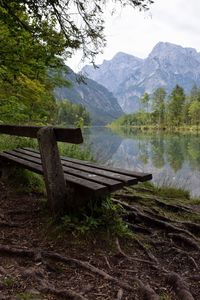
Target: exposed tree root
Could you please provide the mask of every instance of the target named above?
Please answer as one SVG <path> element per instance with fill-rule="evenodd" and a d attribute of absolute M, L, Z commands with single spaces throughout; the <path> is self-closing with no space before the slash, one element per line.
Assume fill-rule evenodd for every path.
<path fill-rule="evenodd" d="M 157 264 L 159 264 L 158 260 L 152 253 L 152 252 L 147 249 L 142 243 L 143 242 L 141 242 L 136 238 L 134 238 L 134 239 L 142 250 L 143 250 L 146 254 L 151 260 L 152 261 Z"/>
<path fill-rule="evenodd" d="M 176 247 L 172 247 L 166 251 L 169 252 L 173 251 L 181 255 L 186 256 L 193 266 L 197 269 L 199 269 L 199 267 L 194 258 L 188 254 L 188 252 L 183 250 Z"/>
<path fill-rule="evenodd" d="M 46 277 L 42 270 L 35 269 L 34 267 L 32 268 L 27 269 L 21 274 L 25 277 L 30 277 L 34 279 L 38 284 L 37 286 L 37 290 L 43 293 L 49 293 L 62 297 L 66 297 L 66 299 L 75 300 L 89 300 L 81 294 L 71 290 L 65 289 L 58 289 L 53 286 L 52 285 L 49 281 L 46 280 Z"/>
<path fill-rule="evenodd" d="M 16 215 L 27 214 L 31 214 L 40 212 L 40 209 L 26 210 L 28 209 L 18 209 L 14 210 L 10 210 L 6 211 L 6 214 L 11 215 Z"/>
<path fill-rule="evenodd" d="M 102 277 L 106 280 L 116 283 L 119 286 L 127 290 L 131 291 L 135 291 L 134 288 L 127 283 L 116 278 L 110 275 L 104 271 L 94 266 L 87 262 L 82 261 L 77 259 L 63 256 L 57 253 L 52 252 L 48 251 L 37 251 L 30 249 L 28 249 L 16 248 L 5 245 L 0 244 L 0 252 L 1 252 L 8 255 L 15 255 L 23 257 L 28 257 L 33 259 L 38 255 L 36 254 L 40 253 L 41 257 L 51 259 L 65 263 L 69 265 L 75 265 L 83 268 L 86 269 L 91 272 L 97 274 Z"/>
<path fill-rule="evenodd" d="M 199 234 L 200 232 L 200 224 L 195 223 L 191 222 L 179 222 L 180 224 L 184 226 L 190 231 L 195 234 Z"/>
<path fill-rule="evenodd" d="M 200 275 L 194 275 L 187 277 L 191 280 L 198 281 L 200 281 Z"/>
<path fill-rule="evenodd" d="M 129 194 L 117 193 L 118 194 L 114 194 L 114 198 L 115 197 L 118 199 L 124 199 L 132 201 L 142 200 L 146 198 L 145 197 L 136 195 Z"/>
<path fill-rule="evenodd" d="M 149 216 L 146 214 L 142 213 L 139 209 L 132 206 L 124 202 L 112 198 L 112 201 L 119 204 L 126 209 L 132 212 L 133 212 L 133 214 L 129 214 L 129 218 L 132 218 L 137 223 L 142 223 L 142 222 L 148 225 L 157 227 L 158 228 L 167 230 L 169 232 L 174 232 L 183 233 L 187 235 L 196 240 L 196 237 L 193 235 L 187 230 L 183 229 L 164 221 L 158 219 L 154 217 Z M 129 222 L 131 221 L 130 219 Z"/>
<path fill-rule="evenodd" d="M 168 283 L 172 286 L 175 291 L 176 294 L 179 299 L 184 300 L 194 300 L 194 299 L 191 293 L 190 294 L 188 283 L 180 277 L 177 273 L 173 272 L 167 274 L 167 279 Z"/>
<path fill-rule="evenodd" d="M 107 257 L 105 255 L 104 258 L 107 265 L 110 270 L 112 269 Z"/>
<path fill-rule="evenodd" d="M 175 221 L 171 219 L 170 218 L 165 216 L 166 215 L 161 215 L 159 210 L 155 208 L 151 208 L 151 210 L 149 209 L 143 208 L 143 212 L 147 214 L 153 218 L 166 222 L 170 223 L 174 223 Z"/>
<path fill-rule="evenodd" d="M 136 278 L 134 280 L 138 283 L 139 287 L 139 292 L 141 295 L 142 299 L 147 300 L 159 300 L 160 298 L 158 294 L 156 294 L 154 290 L 148 285 L 144 285 L 141 280 L 140 280 Z"/>
<path fill-rule="evenodd" d="M 148 228 L 146 228 L 142 226 L 134 224 L 132 224 L 126 221 L 126 218 L 125 220 L 127 224 L 130 229 L 137 233 L 141 233 L 150 235 L 154 232 Z"/>
<path fill-rule="evenodd" d="M 178 212 L 193 213 L 193 211 L 188 207 L 181 205 L 170 204 L 162 201 L 157 198 L 153 198 L 156 204 L 161 207 L 165 209 L 167 209 L 174 212 Z"/>
<path fill-rule="evenodd" d="M 117 240 L 116 238 L 116 244 L 118 251 L 122 256 L 131 261 L 136 261 L 144 263 L 147 263 L 151 265 L 156 263 L 155 262 L 154 260 L 154 262 L 147 260 L 137 258 L 130 256 L 129 256 L 126 254 L 125 253 L 121 248 L 119 242 L 118 238 Z"/>
<path fill-rule="evenodd" d="M 43 283 L 42 284 L 42 285 L 38 287 L 38 290 L 41 292 L 45 293 L 49 293 L 62 297 L 66 297 L 66 299 L 81 300 L 87 300 L 87 298 L 86 298 L 80 294 L 70 290 L 62 289 L 57 289 L 49 284 Z"/>
<path fill-rule="evenodd" d="M 158 206 L 169 210 L 175 212 L 180 212 L 193 213 L 193 212 L 190 207 L 185 206 L 181 205 L 170 204 L 163 201 L 151 195 L 146 196 L 136 195 L 129 194 L 117 193 L 119 194 L 115 194 L 115 197 L 119 199 L 126 199 L 131 201 L 144 200 L 150 200 L 155 202 Z"/>
<path fill-rule="evenodd" d="M 121 300 L 123 296 L 123 290 L 122 289 L 118 289 L 120 290 L 118 291 L 116 300 Z"/>
<path fill-rule="evenodd" d="M 10 222 L 4 221 L 0 221 L 0 227 L 8 227 L 12 228 L 16 227 L 21 228 L 25 226 L 22 224 Z"/>
<path fill-rule="evenodd" d="M 138 186 L 134 186 L 133 190 L 143 192 L 154 193 L 155 191 L 150 188 L 144 187 L 137 185 Z M 131 191 L 129 189 L 125 187 L 124 190 L 127 190 L 129 192 Z"/>
<path fill-rule="evenodd" d="M 178 241 L 182 243 L 186 246 L 188 246 L 196 250 L 200 251 L 200 247 L 197 243 L 197 242 L 190 238 L 189 238 L 182 234 L 176 233 L 169 233 L 168 236 L 170 236 L 174 241 Z"/>

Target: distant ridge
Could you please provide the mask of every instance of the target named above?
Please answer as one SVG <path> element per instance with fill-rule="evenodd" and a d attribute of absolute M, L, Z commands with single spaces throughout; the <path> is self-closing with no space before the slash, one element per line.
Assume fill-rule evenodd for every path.
<path fill-rule="evenodd" d="M 85 83 L 78 83 L 77 80 L 78 75 L 69 68 L 68 72 L 65 74 L 65 78 L 69 80 L 73 86 L 69 88 L 64 87 L 55 89 L 55 94 L 58 101 L 62 99 L 66 99 L 72 102 L 77 104 L 81 104 L 86 107 L 86 109 L 90 112 L 93 125 L 104 125 L 109 122 L 117 118 L 123 114 L 123 112 L 117 100 L 110 91 L 109 91 L 103 86 L 91 79 L 85 78 Z"/>
<path fill-rule="evenodd" d="M 146 59 L 141 59 L 131 55 L 120 52 L 115 55 L 111 60 L 105 61 L 95 69 L 91 66 L 86 66 L 81 70 L 90 78 L 105 86 L 108 89 L 113 92 L 123 110 L 128 113 L 138 110 L 139 106 L 139 97 L 144 94 L 144 92 L 152 93 L 157 87 L 164 87 L 169 93 L 177 83 L 185 89 L 186 93 L 188 93 L 195 83 L 198 87 L 200 84 L 200 54 L 195 49 L 184 47 L 167 42 L 159 42 L 154 47 Z"/>

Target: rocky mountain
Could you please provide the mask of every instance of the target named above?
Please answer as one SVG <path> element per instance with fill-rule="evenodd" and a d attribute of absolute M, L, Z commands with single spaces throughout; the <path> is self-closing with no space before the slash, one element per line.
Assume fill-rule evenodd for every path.
<path fill-rule="evenodd" d="M 62 99 L 67 99 L 74 103 L 79 104 L 83 104 L 90 113 L 92 119 L 92 123 L 96 125 L 103 125 L 117 118 L 123 114 L 123 112 L 117 100 L 110 91 L 109 91 L 102 85 L 98 83 L 93 80 L 86 78 L 85 77 L 84 82 L 80 82 L 79 76 L 70 69 L 69 70 L 64 77 L 71 82 L 71 87 L 67 88 L 68 87 L 56 88 L 55 93 L 57 100 Z"/>
<path fill-rule="evenodd" d="M 109 61 L 104 61 L 97 70 L 90 66 L 84 67 L 83 72 L 88 74 L 86 75 L 95 80 L 108 88 L 114 94 L 123 110 L 128 113 L 135 111 L 139 108 L 139 97 L 145 93 L 143 92 L 153 93 L 156 88 L 163 87 L 169 92 L 173 89 L 176 84 L 181 85 L 185 90 L 187 94 L 194 84 L 200 85 L 200 55 L 194 48 L 186 48 L 170 43 L 159 42 L 153 49 L 147 58 L 143 60 L 127 54 L 119 53 L 113 57 L 113 59 Z"/>
<path fill-rule="evenodd" d="M 135 57 L 131 55 L 120 52 L 114 56 L 112 60 L 104 60 L 102 64 L 102 65 L 97 66 L 96 70 L 93 67 L 89 66 L 85 66 L 82 71 L 85 75 L 94 80 L 98 82 L 104 86 L 109 90 L 114 93 L 117 89 L 120 82 L 121 83 L 125 80 L 129 78 L 133 72 L 136 72 L 141 65 L 143 61 L 142 59 Z"/>

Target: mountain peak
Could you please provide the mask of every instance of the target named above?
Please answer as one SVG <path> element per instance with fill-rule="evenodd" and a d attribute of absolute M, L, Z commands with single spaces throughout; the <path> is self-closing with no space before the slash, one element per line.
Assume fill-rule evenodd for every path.
<path fill-rule="evenodd" d="M 188 47 L 183 47 L 179 45 L 168 42 L 158 42 L 153 48 L 150 54 L 149 53 L 149 58 L 151 58 L 156 56 L 161 57 L 166 56 L 173 55 L 173 56 L 179 53 L 180 54 L 185 56 L 186 55 L 194 55 L 194 56 L 198 55 L 196 49 Z"/>
<path fill-rule="evenodd" d="M 109 90 L 111 91 L 111 92 L 115 90 L 122 81 L 124 81 L 124 75 L 127 78 L 136 70 L 140 67 L 143 62 L 143 60 L 132 55 L 121 52 L 119 52 L 110 60 L 104 60 L 102 64 L 97 66 L 99 67 L 96 69 L 89 65 L 86 65 L 82 70 L 83 73 L 87 75 L 87 77 L 88 77 L 98 82 L 104 86 Z"/>
<path fill-rule="evenodd" d="M 137 59 L 140 60 L 140 58 L 136 57 L 133 55 L 122 52 L 117 52 L 112 59 L 112 60 L 121 59 L 135 59 L 133 60 Z"/>

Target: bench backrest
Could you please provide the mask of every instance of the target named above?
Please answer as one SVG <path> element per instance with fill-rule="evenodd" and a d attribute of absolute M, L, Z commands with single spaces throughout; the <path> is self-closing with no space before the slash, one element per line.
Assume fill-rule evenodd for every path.
<path fill-rule="evenodd" d="M 11 135 L 20 136 L 26 137 L 37 138 L 37 134 L 39 130 L 43 128 L 42 126 L 30 126 L 10 125 L 0 125 L 0 133 Z M 73 129 L 75 128 L 70 128 L 52 127 L 52 126 L 49 128 L 53 128 L 54 133 L 57 141 L 79 144 L 83 142 L 83 139 L 81 129 L 79 128 Z"/>

